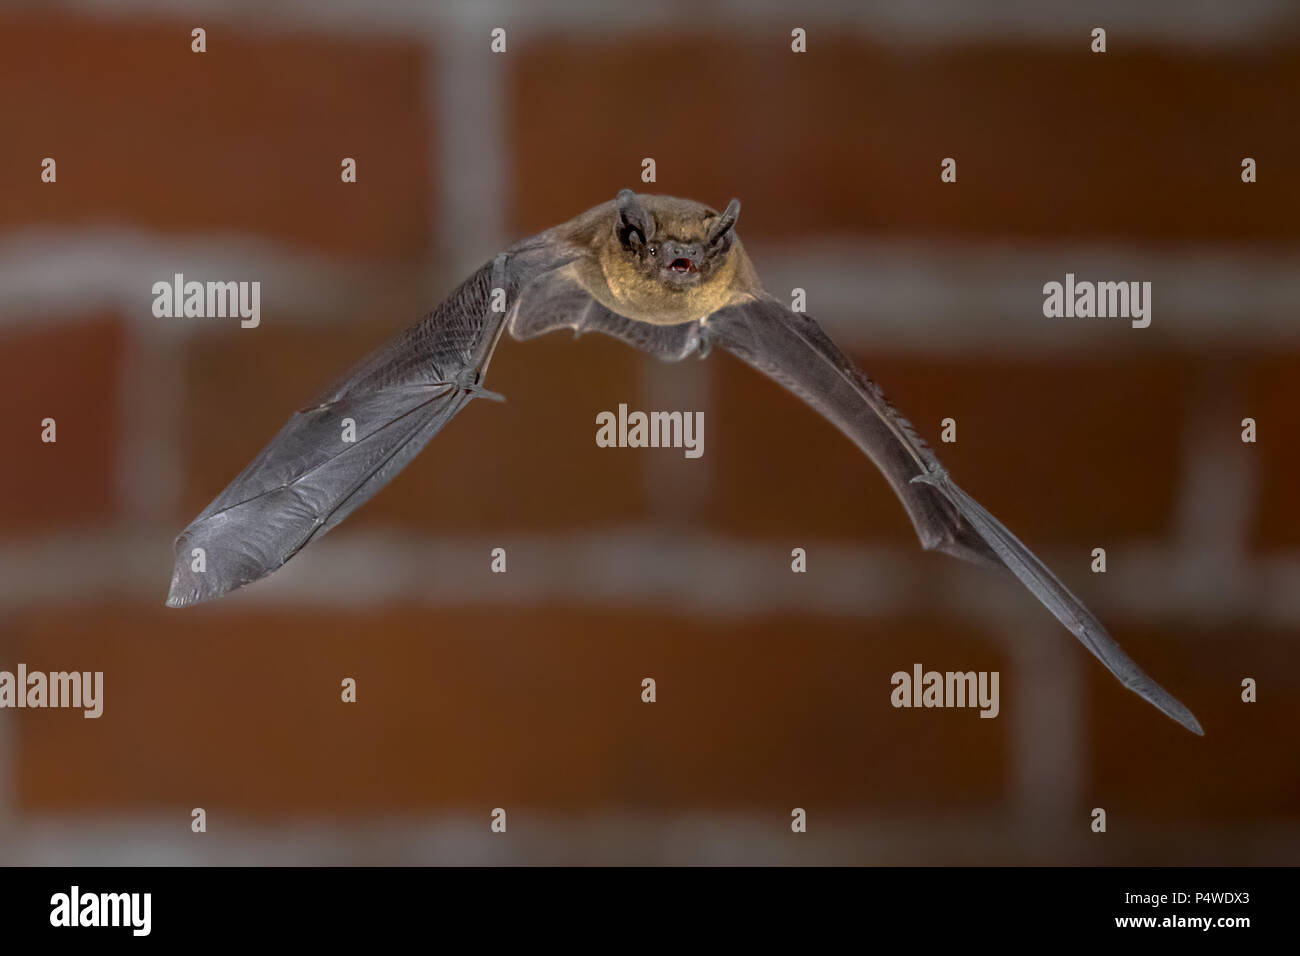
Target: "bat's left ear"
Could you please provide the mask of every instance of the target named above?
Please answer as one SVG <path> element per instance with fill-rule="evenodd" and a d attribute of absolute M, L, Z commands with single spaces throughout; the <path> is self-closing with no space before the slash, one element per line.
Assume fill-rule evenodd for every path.
<path fill-rule="evenodd" d="M 729 239 L 738 219 L 740 208 L 740 203 L 738 199 L 732 198 L 722 213 L 710 224 L 707 235 L 707 244 L 713 245 Z"/>

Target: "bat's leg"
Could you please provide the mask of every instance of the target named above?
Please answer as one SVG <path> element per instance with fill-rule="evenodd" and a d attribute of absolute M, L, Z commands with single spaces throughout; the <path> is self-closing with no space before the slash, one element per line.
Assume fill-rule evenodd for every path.
<path fill-rule="evenodd" d="M 713 344 L 713 340 L 709 332 L 709 327 L 706 319 L 699 323 L 699 332 L 697 340 L 697 352 L 699 359 L 703 360 L 708 357 L 712 349 Z"/>

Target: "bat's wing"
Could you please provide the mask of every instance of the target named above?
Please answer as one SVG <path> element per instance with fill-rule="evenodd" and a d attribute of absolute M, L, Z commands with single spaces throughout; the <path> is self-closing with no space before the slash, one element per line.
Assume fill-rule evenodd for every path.
<path fill-rule="evenodd" d="M 1004 565 L 1127 687 L 1195 734 L 1204 733 L 1194 715 L 1134 663 L 1086 608 L 1021 541 L 950 479 L 934 454 L 884 396 L 880 388 L 859 371 L 809 316 L 792 312 L 771 298 L 764 297 L 719 310 L 702 324 L 705 343 L 716 343 L 792 391 L 833 423 L 869 457 L 884 474 L 910 516 L 924 548 L 940 550 L 978 563 Z"/>
<path fill-rule="evenodd" d="M 512 248 L 478 270 L 427 316 L 371 355 L 314 403 L 294 413 L 267 446 L 176 539 L 173 577 L 166 604 L 177 608 L 211 599 L 269 574 L 368 500 L 415 456 L 443 426 L 475 397 L 491 396 L 480 385 L 510 310 L 508 305 L 529 282 L 562 266 L 573 254 L 548 241 L 544 235 Z"/>

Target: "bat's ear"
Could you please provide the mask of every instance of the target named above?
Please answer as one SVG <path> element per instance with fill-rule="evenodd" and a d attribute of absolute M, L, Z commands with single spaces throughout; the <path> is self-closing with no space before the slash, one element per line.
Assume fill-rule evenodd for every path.
<path fill-rule="evenodd" d="M 740 212 L 740 203 L 738 199 L 732 198 L 722 213 L 710 224 L 707 235 L 707 244 L 712 245 L 725 241 L 729 242 Z"/>
<path fill-rule="evenodd" d="M 653 237 L 655 230 L 655 221 L 633 191 L 629 189 L 622 189 L 617 196 L 618 219 L 614 228 L 621 243 L 626 247 L 632 247 L 634 242 L 642 245 Z"/>

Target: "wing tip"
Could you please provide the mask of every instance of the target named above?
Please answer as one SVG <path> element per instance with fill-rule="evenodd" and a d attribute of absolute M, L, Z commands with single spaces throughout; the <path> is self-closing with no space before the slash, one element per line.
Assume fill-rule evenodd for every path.
<path fill-rule="evenodd" d="M 179 574 L 174 576 L 163 606 L 170 608 L 184 608 L 204 603 L 223 596 L 240 587 L 246 582 L 234 584 L 222 584 L 212 588 L 195 586 L 191 581 L 182 581 Z"/>
<path fill-rule="evenodd" d="M 207 602 L 225 595 L 249 582 L 237 574 L 231 574 L 230 569 L 220 563 L 200 570 L 191 567 L 188 546 L 196 541 L 192 530 L 201 522 L 197 521 L 176 538 L 173 571 L 168 592 L 162 606 L 173 608 L 183 608 Z M 216 561 L 220 556 L 220 550 L 205 542 L 206 561 Z"/>
<path fill-rule="evenodd" d="M 934 489 L 954 504 L 959 514 L 972 526 L 977 539 L 989 544 L 992 555 L 1004 567 L 1012 571 L 1047 608 L 1125 686 L 1174 721 L 1198 736 L 1206 736 L 1203 727 L 1189 709 L 1165 690 L 1138 667 L 1090 613 L 1013 534 L 951 481 L 946 470 L 936 463 L 929 470 L 910 479 L 909 484 L 920 484 Z M 941 538 L 934 543 L 925 545 L 977 563 L 985 563 L 989 555 L 958 535 L 953 535 L 950 540 Z M 1019 561 L 1033 578 L 1028 578 L 993 545 L 994 541 L 981 527 L 981 523 L 990 525 L 995 533 L 1002 532 L 1007 540 L 1001 542 L 1012 558 L 1024 558 Z M 1055 584 L 1061 601 L 1067 601 L 1075 613 L 1063 614 L 1045 599 L 1038 585 Z M 1035 564 L 1040 572 L 1035 575 Z"/>
<path fill-rule="evenodd" d="M 1190 710 L 1176 700 L 1172 700 L 1172 706 L 1159 706 L 1159 709 L 1176 722 L 1191 732 L 1201 737 L 1205 737 L 1205 731 L 1200 723 Z"/>
<path fill-rule="evenodd" d="M 1189 731 L 1199 736 L 1205 736 L 1205 731 L 1196 717 L 1185 705 L 1147 675 L 1139 672 L 1136 679 L 1125 679 L 1121 676 L 1121 682 L 1143 700 Z"/>
<path fill-rule="evenodd" d="M 177 537 L 175 544 L 176 555 L 174 561 L 173 573 L 166 598 L 163 603 L 165 607 L 174 608 L 182 608 L 197 603 L 201 600 L 199 589 L 195 588 L 192 582 L 186 579 L 190 575 L 184 575 L 184 560 L 182 556 L 182 544 L 185 533 Z"/>
<path fill-rule="evenodd" d="M 167 608 L 183 608 L 199 604 L 226 593 L 230 589 L 225 589 L 218 591 L 210 591 L 203 587 L 196 586 L 192 579 L 194 575 L 182 575 L 182 567 L 178 564 L 173 576 L 164 604 Z"/>

